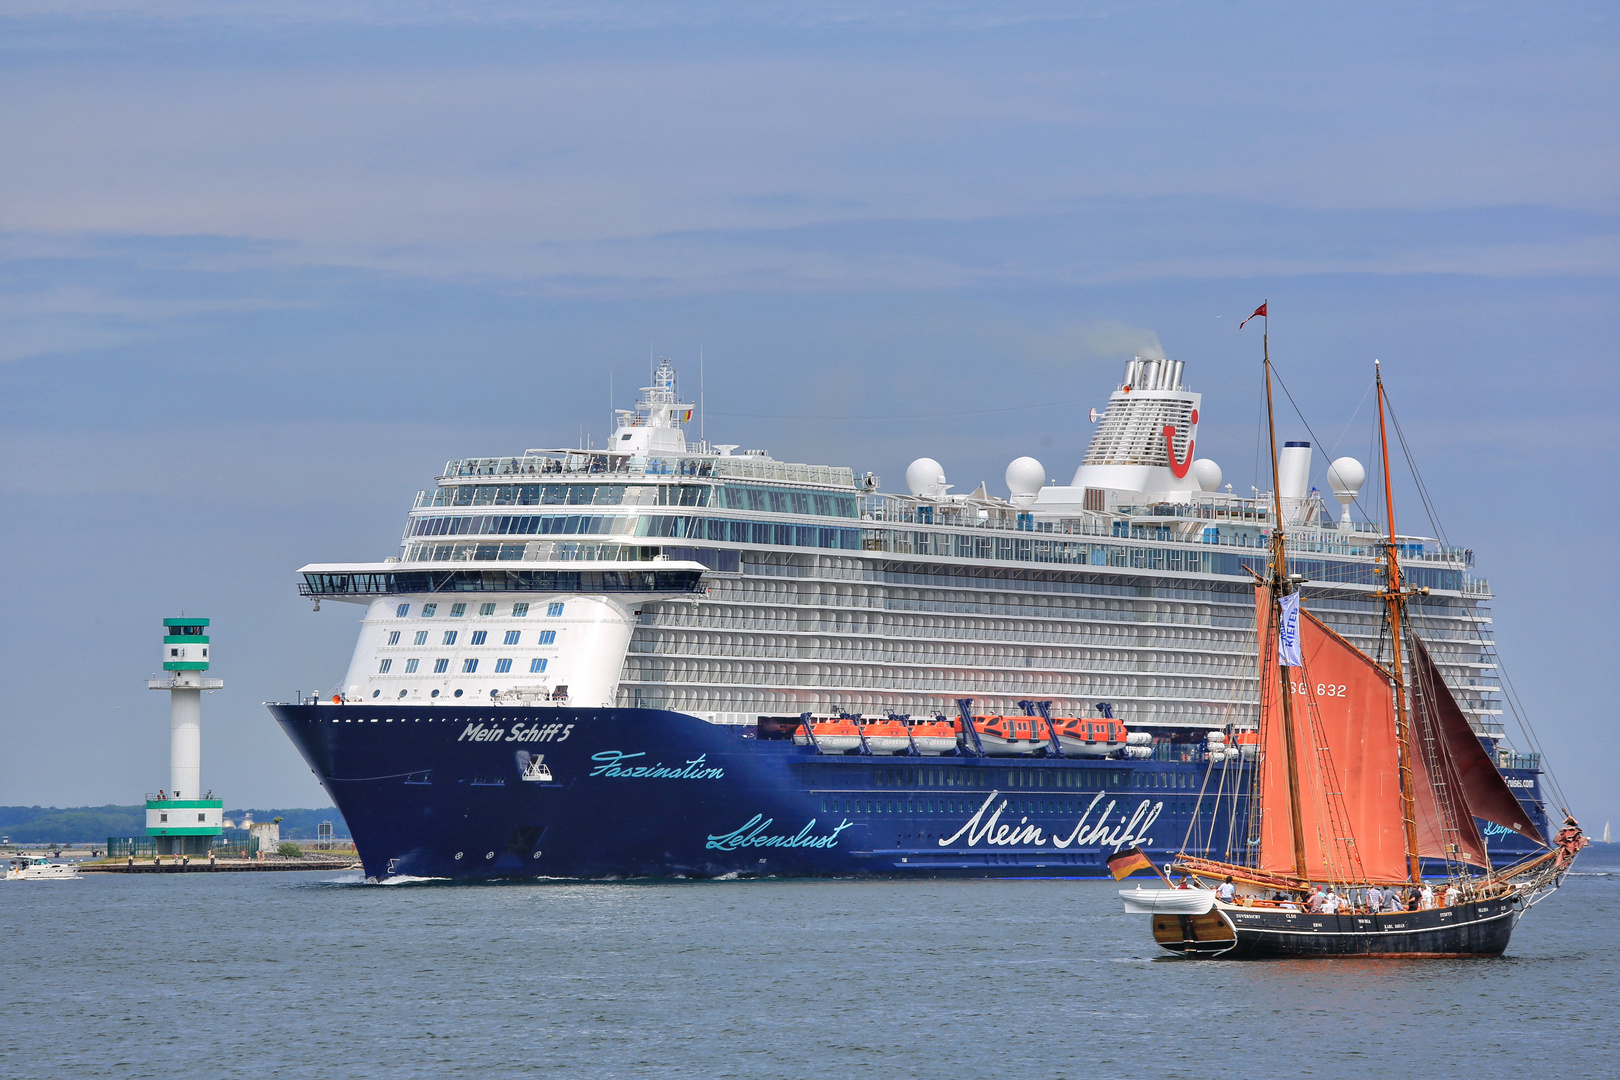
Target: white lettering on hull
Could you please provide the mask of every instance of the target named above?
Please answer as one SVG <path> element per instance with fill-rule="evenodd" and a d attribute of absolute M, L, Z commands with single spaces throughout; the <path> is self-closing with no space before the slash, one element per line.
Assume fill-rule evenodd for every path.
<path fill-rule="evenodd" d="M 489 725 L 480 722 L 466 724 L 456 741 L 485 742 L 499 741 L 536 743 L 566 741 L 575 724 L 550 723 L 526 725 L 518 722 L 509 732 L 504 728 L 493 724 Z"/>
<path fill-rule="evenodd" d="M 1049 843 L 1056 848 L 1103 846 L 1117 850 L 1128 845 L 1151 845 L 1152 839 L 1147 831 L 1162 812 L 1163 801 L 1142 800 L 1129 816 L 1122 813 L 1116 823 L 1112 817 L 1117 800 L 1108 802 L 1095 822 L 1091 824 L 1091 815 L 1105 796 L 1105 792 L 1096 795 L 1066 837 L 1046 836 L 1041 828 L 1028 824 L 1028 817 L 1021 817 L 1017 825 L 1001 824 L 1000 819 L 1008 804 L 1003 798 L 992 812 L 991 807 L 999 797 L 999 791 L 992 791 L 972 816 L 952 836 L 938 840 L 939 847 L 949 847 L 965 837 L 967 846 L 974 847 L 981 843 L 998 846 L 1045 846 Z"/>

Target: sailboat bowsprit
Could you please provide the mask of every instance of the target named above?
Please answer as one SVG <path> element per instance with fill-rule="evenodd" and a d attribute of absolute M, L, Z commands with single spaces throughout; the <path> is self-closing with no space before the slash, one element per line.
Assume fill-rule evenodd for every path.
<path fill-rule="evenodd" d="M 1259 762 L 1249 812 L 1249 854 L 1227 863 L 1183 852 L 1170 869 L 1182 875 L 1180 887 L 1121 890 L 1127 912 L 1150 915 L 1157 944 L 1185 956 L 1219 958 L 1367 956 L 1410 957 L 1492 956 L 1504 952 L 1517 920 L 1539 896 L 1554 888 L 1587 840 L 1572 817 L 1549 845 L 1492 763 L 1414 628 L 1415 600 L 1428 591 L 1401 585 L 1387 444 L 1382 445 L 1387 529 L 1383 570 L 1389 653 L 1387 664 L 1368 656 L 1301 607 L 1297 576 L 1288 573 L 1285 529 L 1273 528 L 1269 576 L 1255 583 L 1261 696 Z M 1493 871 L 1476 818 L 1527 838 L 1542 850 L 1517 864 Z M 1271 364 L 1264 360 L 1275 493 L 1278 489 L 1275 427 L 1271 415 Z M 1440 890 L 1423 880 L 1424 859 L 1447 867 Z M 1384 443 L 1384 386 L 1377 376 L 1380 440 Z M 1282 522 L 1280 497 L 1274 494 L 1274 521 Z"/>

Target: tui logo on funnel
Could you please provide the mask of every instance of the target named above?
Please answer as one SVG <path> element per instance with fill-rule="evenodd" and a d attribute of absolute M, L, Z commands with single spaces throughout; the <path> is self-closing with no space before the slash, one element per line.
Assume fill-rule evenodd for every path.
<path fill-rule="evenodd" d="M 1173 425 L 1163 425 L 1163 433 L 1169 465 L 1174 476 L 1180 480 L 1187 476 L 1194 454 L 1194 440 L 1190 436 L 1184 460 L 1178 461 L 1173 442 L 1178 429 Z M 1189 417 L 1190 427 L 1196 427 L 1198 420 L 1198 413 L 1195 408 Z"/>

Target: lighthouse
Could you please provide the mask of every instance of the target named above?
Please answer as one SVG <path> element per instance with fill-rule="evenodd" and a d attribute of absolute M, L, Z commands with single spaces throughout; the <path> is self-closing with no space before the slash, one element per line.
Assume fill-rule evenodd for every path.
<path fill-rule="evenodd" d="M 205 677 L 210 661 L 209 620 L 204 618 L 172 618 L 163 620 L 162 668 L 166 677 L 148 681 L 148 688 L 170 692 L 170 768 L 169 787 L 146 799 L 147 834 L 155 838 L 159 855 L 207 855 L 213 838 L 222 833 L 222 802 L 202 787 L 200 761 L 200 720 L 202 691 L 221 688 L 224 681 Z"/>

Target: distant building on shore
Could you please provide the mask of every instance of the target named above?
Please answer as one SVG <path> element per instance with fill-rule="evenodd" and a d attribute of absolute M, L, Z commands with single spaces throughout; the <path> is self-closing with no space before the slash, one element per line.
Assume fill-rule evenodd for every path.
<path fill-rule="evenodd" d="M 279 821 L 250 823 L 248 827 L 249 835 L 258 841 L 258 851 L 263 854 L 274 854 L 277 850 L 281 841 L 280 836 Z"/>

